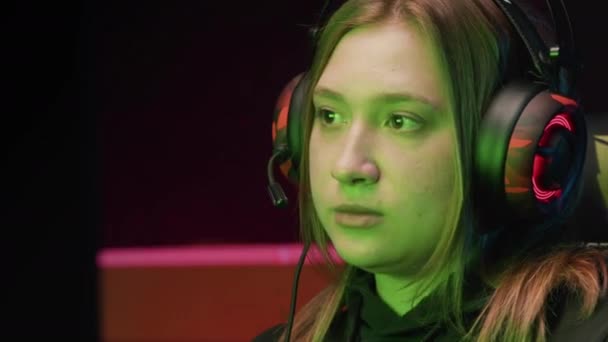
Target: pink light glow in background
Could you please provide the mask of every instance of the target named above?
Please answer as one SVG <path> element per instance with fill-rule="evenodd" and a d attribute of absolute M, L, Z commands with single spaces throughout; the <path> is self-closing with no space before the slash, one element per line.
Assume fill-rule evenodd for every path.
<path fill-rule="evenodd" d="M 257 245 L 209 245 L 174 247 L 148 247 L 126 248 L 110 248 L 101 250 L 97 256 L 97 268 L 155 267 L 163 266 L 172 267 L 201 266 L 226 266 L 267 265 L 271 266 L 296 265 L 299 259 L 303 246 L 299 244 L 261 244 Z M 318 264 L 322 262 L 318 248 L 310 247 L 305 264 Z M 330 249 L 330 255 L 337 264 L 342 264 L 343 262 L 334 249 Z"/>

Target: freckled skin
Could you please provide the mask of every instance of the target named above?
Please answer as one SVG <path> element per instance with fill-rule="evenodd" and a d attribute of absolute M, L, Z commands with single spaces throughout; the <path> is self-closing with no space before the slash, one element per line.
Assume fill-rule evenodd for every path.
<path fill-rule="evenodd" d="M 310 139 L 310 177 L 313 202 L 321 222 L 339 254 L 346 262 L 376 274 L 376 283 L 381 296 L 399 313 L 409 310 L 401 303 L 406 296 L 401 291 L 397 299 L 395 293 L 396 288 L 411 283 L 408 276 L 427 260 L 445 228 L 445 215 L 454 204 L 451 200 L 455 188 L 456 156 L 456 140 L 454 123 L 445 89 L 446 79 L 441 73 L 428 41 L 412 28 L 404 24 L 384 24 L 358 28 L 345 35 L 335 49 L 315 89 L 326 88 L 342 94 L 345 100 L 339 102 L 314 95 L 315 108 L 329 108 L 338 120 L 327 127 L 320 117 L 315 118 Z M 335 224 L 333 207 L 347 202 L 360 204 L 382 211 L 385 220 L 379 225 L 369 228 L 346 228 Z M 435 105 L 434 111 L 408 102 L 372 103 L 371 99 L 383 92 L 404 92 L 423 97 Z M 415 114 L 424 121 L 415 129 L 402 131 L 387 124 L 394 112 Z"/>

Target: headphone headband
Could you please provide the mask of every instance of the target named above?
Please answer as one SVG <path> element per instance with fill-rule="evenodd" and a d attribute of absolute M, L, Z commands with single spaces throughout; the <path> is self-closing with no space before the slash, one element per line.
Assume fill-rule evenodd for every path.
<path fill-rule="evenodd" d="M 545 80 L 551 80 L 553 77 L 550 68 L 549 50 L 532 23 L 518 6 L 510 0 L 494 0 L 494 1 L 508 19 L 517 32 L 526 47 L 531 58 L 534 66 L 540 73 Z"/>
<path fill-rule="evenodd" d="M 579 71 L 580 67 L 574 56 L 574 40 L 569 18 L 565 6 L 561 0 L 559 6 L 555 3 L 559 0 L 546 0 L 553 22 L 553 28 L 556 33 L 558 45 L 547 47 L 537 30 L 522 9 L 512 0 L 494 0 L 515 29 L 526 47 L 536 69 L 541 75 L 543 80 L 549 82 L 548 87 L 553 91 L 568 96 L 572 96 L 575 73 Z M 563 27 L 567 25 L 569 34 L 565 34 Z"/>
<path fill-rule="evenodd" d="M 550 12 L 554 27 L 557 37 L 557 41 L 560 47 L 560 56 L 574 57 L 576 51 L 573 31 L 569 16 L 563 0 L 559 0 L 559 6 L 557 3 L 558 0 L 546 0 L 548 8 Z M 556 8 L 560 8 L 562 11 L 555 11 Z M 567 26 L 567 32 L 564 30 Z"/>

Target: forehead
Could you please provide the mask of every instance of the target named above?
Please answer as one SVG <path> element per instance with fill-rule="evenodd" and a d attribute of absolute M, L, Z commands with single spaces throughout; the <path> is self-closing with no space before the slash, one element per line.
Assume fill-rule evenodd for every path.
<path fill-rule="evenodd" d="M 429 40 L 424 37 L 414 28 L 404 23 L 386 24 L 360 27 L 349 32 L 340 40 L 326 66 L 316 87 L 328 88 L 341 93 L 350 99 L 362 99 L 378 93 L 395 93 L 402 92 L 426 99 L 440 107 L 444 107 L 446 103 L 444 92 L 445 81 Z"/>

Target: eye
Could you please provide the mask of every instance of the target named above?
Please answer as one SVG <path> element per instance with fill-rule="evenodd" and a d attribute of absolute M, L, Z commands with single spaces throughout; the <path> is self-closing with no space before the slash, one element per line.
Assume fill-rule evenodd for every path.
<path fill-rule="evenodd" d="M 330 126 L 336 124 L 334 123 L 339 123 L 343 120 L 342 115 L 326 107 L 322 107 L 317 110 L 316 109 L 315 117 L 321 120 L 321 123 L 325 126 Z"/>
<path fill-rule="evenodd" d="M 414 131 L 420 128 L 422 124 L 421 120 L 414 118 L 411 116 L 399 114 L 392 114 L 390 119 L 386 122 L 390 127 L 398 131 Z"/>

